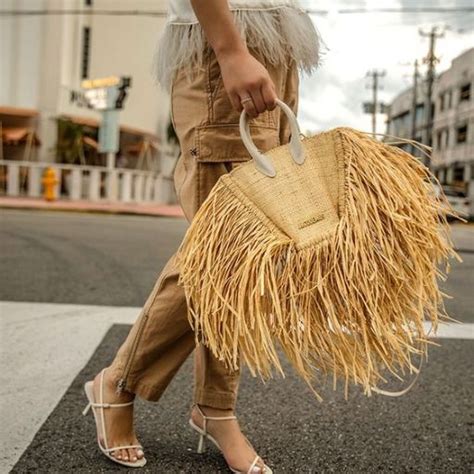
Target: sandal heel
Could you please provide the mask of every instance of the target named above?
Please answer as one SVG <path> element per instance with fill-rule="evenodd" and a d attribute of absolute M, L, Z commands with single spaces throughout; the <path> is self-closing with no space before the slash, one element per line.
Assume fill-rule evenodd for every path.
<path fill-rule="evenodd" d="M 205 452 L 205 435 L 201 434 L 200 433 L 197 449 L 197 453 L 201 454 Z"/>
<path fill-rule="evenodd" d="M 198 433 L 199 439 L 197 449 L 198 454 L 204 453 L 205 449 L 205 443 L 206 439 L 210 441 L 222 452 L 222 450 L 217 442 L 207 431 L 207 420 L 232 420 L 237 419 L 235 415 L 219 417 L 209 416 L 205 415 L 198 404 L 194 404 L 203 419 L 203 427 L 201 428 L 195 424 L 192 418 L 189 419 L 189 423 L 192 429 Z M 228 465 L 229 469 L 236 474 L 242 474 L 254 472 L 253 470 L 257 465 L 258 461 L 261 459 L 260 456 L 256 455 L 249 469 L 244 472 L 234 469 Z M 264 464 L 263 470 L 259 470 L 261 474 L 274 474 L 270 467 Z"/>
<path fill-rule="evenodd" d="M 82 415 L 85 416 L 87 415 L 91 407 L 91 403 L 88 403 L 84 410 L 82 411 Z"/>

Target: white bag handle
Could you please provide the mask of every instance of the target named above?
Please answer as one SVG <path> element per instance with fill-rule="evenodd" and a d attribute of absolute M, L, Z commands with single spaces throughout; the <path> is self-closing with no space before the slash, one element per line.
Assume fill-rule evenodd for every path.
<path fill-rule="evenodd" d="M 250 135 L 250 129 L 247 115 L 244 109 L 240 117 L 239 125 L 241 138 L 246 148 L 253 159 L 258 170 L 267 176 L 273 177 L 277 174 L 269 157 L 260 152 L 255 145 Z M 289 106 L 279 99 L 276 99 L 276 103 L 285 113 L 289 120 L 291 135 L 291 139 L 289 144 L 290 152 L 295 162 L 301 165 L 305 159 L 304 150 L 301 142 L 299 126 L 295 115 Z"/>

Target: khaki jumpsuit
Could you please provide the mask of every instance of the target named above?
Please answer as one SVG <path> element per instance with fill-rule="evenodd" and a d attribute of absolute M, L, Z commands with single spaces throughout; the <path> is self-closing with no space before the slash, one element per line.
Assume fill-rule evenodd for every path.
<path fill-rule="evenodd" d="M 195 381 L 193 398 L 195 403 L 221 409 L 234 409 L 238 390 L 240 371 L 230 372 L 201 344 L 196 345 L 195 336 L 188 321 L 186 301 L 184 291 L 178 284 L 179 271 L 176 267 L 174 254 L 163 269 L 137 320 L 108 370 L 120 388 L 151 401 L 157 401 L 190 353 L 196 348 L 194 369 Z M 174 183 L 179 202 L 188 221 L 192 219 L 219 177 L 250 158 L 240 138 L 239 129 L 239 113 L 233 109 L 223 85 L 220 69 L 213 51 L 209 48 L 205 52 L 203 64 L 190 79 L 184 70 L 179 70 L 174 79 L 171 90 L 171 114 L 181 149 L 174 175 Z M 254 142 L 262 152 L 289 141 L 290 133 L 286 116 L 277 108 L 261 114 L 251 122 L 251 132 Z M 266 66 L 275 85 L 278 97 L 288 104 L 296 113 L 298 93 L 298 70 L 294 61 L 289 58 L 287 64 L 277 66 L 269 65 L 256 51 L 251 52 Z"/>

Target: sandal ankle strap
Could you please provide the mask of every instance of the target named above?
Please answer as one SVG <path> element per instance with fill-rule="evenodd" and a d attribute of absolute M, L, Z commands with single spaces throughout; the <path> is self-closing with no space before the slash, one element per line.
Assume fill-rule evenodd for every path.
<path fill-rule="evenodd" d="M 133 400 L 132 402 L 122 403 L 117 404 L 107 403 L 90 403 L 91 407 L 98 408 L 118 408 L 123 407 L 130 406 L 134 404 Z"/>
<path fill-rule="evenodd" d="M 210 416 L 205 415 L 202 410 L 198 404 L 193 405 L 195 406 L 200 414 L 203 418 L 205 420 L 214 420 L 218 421 L 223 420 L 230 420 L 237 419 L 237 417 L 235 415 L 223 416 L 222 417 Z"/>

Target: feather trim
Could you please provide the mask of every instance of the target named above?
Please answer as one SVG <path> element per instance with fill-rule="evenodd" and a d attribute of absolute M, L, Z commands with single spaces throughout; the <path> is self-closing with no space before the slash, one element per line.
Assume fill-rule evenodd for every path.
<path fill-rule="evenodd" d="M 320 65 L 325 46 L 318 31 L 307 14 L 301 9 L 290 7 L 281 7 L 276 9 L 248 10 L 243 9 L 232 11 L 235 23 L 248 47 L 260 52 L 272 65 L 287 64 L 289 57 L 295 61 L 301 70 L 310 73 Z M 157 80 L 168 91 L 176 71 L 182 68 L 188 69 L 191 75 L 193 71 L 203 65 L 204 53 L 208 45 L 200 23 L 167 23 L 160 39 L 154 61 L 154 68 Z"/>

